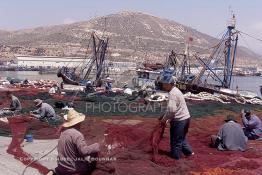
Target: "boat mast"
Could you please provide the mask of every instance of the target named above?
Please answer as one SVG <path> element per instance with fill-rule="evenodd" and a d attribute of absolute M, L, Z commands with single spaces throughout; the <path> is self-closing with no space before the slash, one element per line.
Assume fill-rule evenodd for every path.
<path fill-rule="evenodd" d="M 232 38 L 234 34 L 232 31 L 234 28 L 235 30 L 235 25 L 236 21 L 235 16 L 234 14 L 231 20 L 230 20 L 228 25 L 227 28 L 228 32 L 227 30 L 228 37 L 226 41 L 225 42 L 225 60 L 224 73 L 224 77 L 222 86 L 226 88 L 230 88 L 232 72 L 233 70 L 233 60 L 235 59 L 236 51 L 237 40 L 236 38 L 235 42 L 236 40 L 235 47 L 233 54 L 233 57 L 231 61 L 231 52 L 233 49 L 231 51 L 231 48 L 234 43 L 233 39 Z"/>
<path fill-rule="evenodd" d="M 183 55 L 182 53 L 183 59 L 182 68 L 181 72 L 181 76 L 180 78 L 182 79 L 187 75 L 191 74 L 190 65 L 189 50 L 189 45 L 191 41 L 192 43 L 193 39 L 192 37 L 188 37 L 185 44 L 185 49 Z"/>

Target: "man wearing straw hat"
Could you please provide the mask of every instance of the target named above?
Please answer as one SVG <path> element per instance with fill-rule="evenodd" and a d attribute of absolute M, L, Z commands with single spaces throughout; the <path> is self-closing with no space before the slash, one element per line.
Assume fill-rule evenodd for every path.
<path fill-rule="evenodd" d="M 58 165 L 54 171 L 50 171 L 47 175 L 73 175 L 71 174 L 80 175 L 85 175 L 89 174 L 93 171 L 95 167 L 95 163 L 91 158 L 97 157 L 97 154 L 100 150 L 100 145 L 97 143 L 88 146 L 85 141 L 83 134 L 79 131 L 82 123 L 85 119 L 85 115 L 74 110 L 75 109 L 70 109 L 67 115 L 67 119 L 62 126 L 63 126 L 63 131 L 62 131 L 59 139 L 57 148 L 58 152 L 58 162 L 57 160 Z"/>

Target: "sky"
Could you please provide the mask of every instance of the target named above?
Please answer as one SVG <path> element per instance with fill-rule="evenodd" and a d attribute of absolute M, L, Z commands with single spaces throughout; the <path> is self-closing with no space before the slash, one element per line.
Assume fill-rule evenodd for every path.
<path fill-rule="evenodd" d="M 252 35 L 257 38 L 262 39 L 262 20 L 261 16 L 262 0 L 2 0 L 0 3 L 0 30 L 5 30 L 12 31 L 26 28 L 30 28 L 42 26 L 73 23 L 79 21 L 85 21 L 95 17 L 107 15 L 127 10 L 132 11 L 137 11 L 147 13 L 156 16 L 173 20 L 180 23 L 191 27 L 201 32 L 217 37 L 223 32 L 226 26 L 226 21 L 230 18 L 232 11 L 236 14 L 237 20 L 237 28 L 239 30 Z M 248 37 L 243 36 L 240 44 L 258 53 L 262 54 L 262 43 Z"/>

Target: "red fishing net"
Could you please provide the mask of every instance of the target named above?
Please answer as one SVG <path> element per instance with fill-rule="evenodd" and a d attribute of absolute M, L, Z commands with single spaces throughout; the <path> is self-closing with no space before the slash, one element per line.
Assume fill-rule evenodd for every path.
<path fill-rule="evenodd" d="M 210 117 L 198 119 L 193 119 L 191 125 L 188 136 L 189 143 L 192 145 L 195 155 L 187 158 L 185 157 L 178 161 L 170 158 L 169 153 L 170 149 L 169 142 L 169 132 L 167 128 L 160 142 L 161 130 L 158 119 L 132 118 L 134 119 L 121 118 L 111 118 L 110 122 L 104 119 L 96 118 L 86 120 L 82 126 L 81 131 L 85 136 L 88 143 L 100 142 L 105 139 L 104 145 L 107 145 L 107 149 L 103 150 L 102 156 L 116 157 L 116 161 L 106 162 L 98 162 L 98 167 L 93 174 L 97 175 L 108 174 L 137 174 L 202 174 L 206 175 L 225 174 L 246 174 L 247 170 L 251 174 L 261 171 L 262 158 L 261 149 L 262 143 L 258 141 L 249 141 L 252 148 L 245 152 L 221 151 L 208 147 L 210 139 L 210 134 L 216 134 L 219 128 L 219 124 L 223 122 L 224 117 Z M 8 152 L 14 155 L 17 159 L 22 158 L 31 158 L 29 154 L 25 153 L 20 146 L 23 140 L 26 129 L 29 123 L 19 118 L 12 118 L 10 122 L 13 138 L 8 150 Z M 57 129 L 49 127 L 41 122 L 34 120 L 30 122 L 30 126 L 33 130 L 35 139 L 47 139 L 58 138 Z M 48 170 L 47 168 L 37 163 L 31 165 L 42 173 Z M 132 124 L 131 120 L 137 120 L 141 122 L 137 124 Z M 155 149 L 152 149 L 151 143 L 154 143 Z M 24 165 L 31 163 L 23 161 Z M 152 162 L 152 157 L 155 158 Z"/>
<path fill-rule="evenodd" d="M 115 157 L 116 161 L 106 162 L 98 162 L 98 168 L 92 173 L 96 175 L 113 174 L 132 174 L 130 175 L 147 174 L 153 175 L 162 174 L 173 174 L 216 175 L 239 174 L 261 174 L 262 170 L 262 156 L 261 151 L 262 145 L 262 141 L 249 141 L 249 149 L 245 152 L 219 151 L 209 147 L 210 137 L 211 134 L 217 134 L 220 127 L 224 122 L 225 115 L 216 116 L 215 114 L 210 116 L 206 115 L 201 118 L 193 118 L 189 130 L 187 137 L 190 144 L 191 144 L 196 155 L 189 157 L 183 157 L 179 162 L 169 157 L 170 150 L 168 124 L 161 139 L 163 128 L 159 124 L 159 120 L 155 118 L 145 118 L 132 116 L 110 117 L 109 116 L 103 117 L 88 118 L 83 124 L 81 130 L 89 144 L 99 141 L 102 145 L 106 145 L 106 149 L 103 149 L 101 156 L 106 156 Z M 59 137 L 59 133 L 57 133 L 57 129 L 53 128 L 42 122 L 35 120 L 29 122 L 19 118 L 14 118 L 9 120 L 13 138 L 8 150 L 9 153 L 14 155 L 17 159 L 22 158 L 32 158 L 29 154 L 25 153 L 20 146 L 23 140 L 27 128 L 32 128 L 35 139 L 54 139 Z M 37 163 L 31 165 L 42 173 L 46 172 L 47 168 Z M 25 106 L 33 106 L 32 101 L 25 100 L 21 103 Z M 33 89 L 31 92 L 27 91 L 24 93 L 30 95 L 37 94 Z M 10 128 L 6 124 L 0 123 L 0 128 Z M 257 116 L 262 116 L 262 113 L 256 112 Z M 31 163 L 23 161 L 24 165 Z M 4 100 L 3 105 L 8 105 Z M 58 96 L 59 100 L 64 98 Z M 221 115 L 224 112 L 220 111 Z M 105 140 L 105 142 L 100 141 Z"/>
<path fill-rule="evenodd" d="M 12 136 L 12 140 L 7 150 L 8 153 L 14 155 L 15 158 L 19 160 L 24 164 L 27 165 L 31 163 L 33 159 L 34 158 L 27 153 L 22 150 L 21 145 L 23 143 L 24 139 L 27 129 L 28 123 L 30 120 L 29 118 L 25 117 L 14 117 L 8 119 L 9 121 L 9 125 L 11 129 Z M 47 168 L 36 162 L 30 165 L 30 167 L 35 168 L 42 174 L 44 174 L 48 172 L 48 168 Z"/>
<path fill-rule="evenodd" d="M 156 158 L 156 157 L 158 154 L 159 144 L 163 136 L 165 129 L 166 125 L 161 124 L 161 122 L 159 122 L 155 127 L 152 132 L 151 135 L 150 140 L 153 152 L 153 155 L 152 159 L 155 163 L 157 161 Z"/>

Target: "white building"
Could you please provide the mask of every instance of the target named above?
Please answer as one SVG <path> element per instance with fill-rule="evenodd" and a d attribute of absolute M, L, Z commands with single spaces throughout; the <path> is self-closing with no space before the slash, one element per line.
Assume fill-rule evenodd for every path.
<path fill-rule="evenodd" d="M 18 67 L 37 68 L 60 68 L 64 66 L 71 67 L 82 67 L 83 63 L 86 65 L 89 63 L 90 59 L 86 59 L 82 57 L 65 57 L 45 56 L 22 56 L 18 55 L 16 56 L 17 60 L 17 65 Z M 122 72 L 128 70 L 135 70 L 136 68 L 136 63 L 132 62 L 119 62 L 111 61 L 107 61 L 104 63 L 108 66 L 109 70 L 111 70 L 115 72 Z"/>
<path fill-rule="evenodd" d="M 107 65 L 109 70 L 111 70 L 115 72 L 123 72 L 129 70 L 134 70 L 132 71 L 136 70 L 137 64 L 133 62 L 120 62 L 110 61 L 106 61 L 106 65 Z"/>
<path fill-rule="evenodd" d="M 22 56 L 18 55 L 16 56 L 17 60 L 17 63 L 18 67 L 38 68 L 59 68 L 63 66 L 71 67 L 75 67 L 80 66 L 85 62 L 86 64 L 89 60 L 82 57 L 64 57 L 46 56 Z"/>

